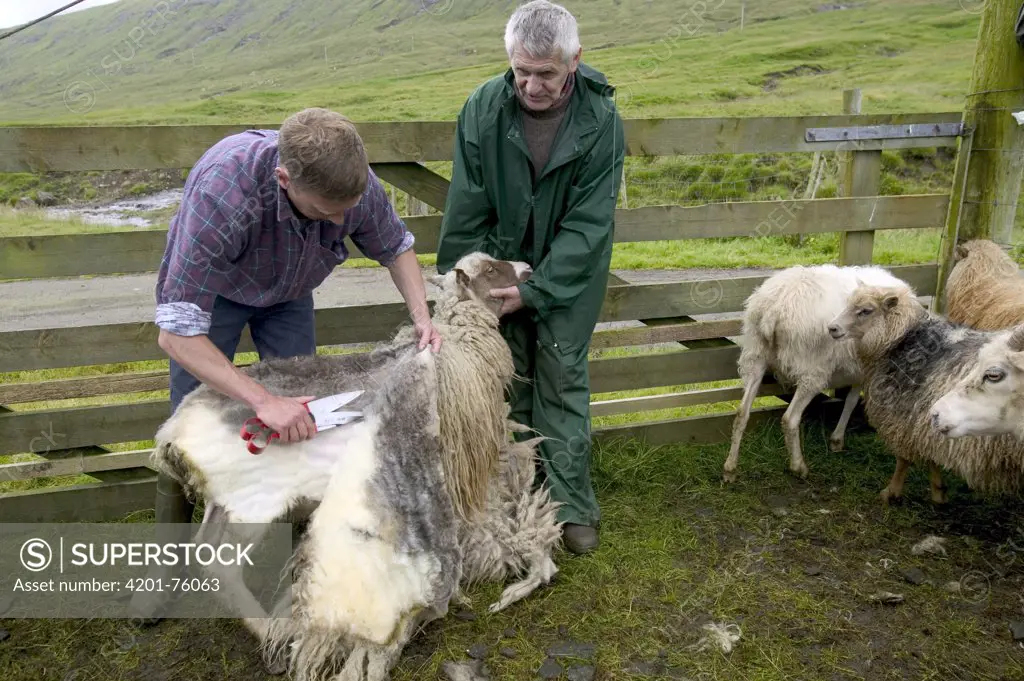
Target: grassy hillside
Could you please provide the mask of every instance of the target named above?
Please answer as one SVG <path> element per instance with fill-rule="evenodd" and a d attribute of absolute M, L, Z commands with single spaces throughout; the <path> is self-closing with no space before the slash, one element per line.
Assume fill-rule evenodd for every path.
<path fill-rule="evenodd" d="M 487 0 L 298 0 L 167 0 L 122 0 L 117 3 L 49 20 L 0 43 L 0 120 L 15 123 L 62 122 L 172 122 L 276 120 L 305 105 L 333 106 L 360 120 L 451 118 L 475 83 L 504 69 L 503 27 L 515 2 Z M 979 15 L 964 11 L 957 0 L 863 0 L 849 9 L 823 11 L 835 5 L 814 0 L 750 0 L 743 31 L 739 30 L 740 3 L 722 0 L 656 4 L 647 0 L 591 0 L 565 3 L 579 18 L 586 60 L 605 71 L 620 88 L 620 103 L 627 115 L 640 116 L 835 112 L 842 87 L 859 86 L 866 90 L 865 109 L 872 111 L 959 109 L 970 73 Z"/>

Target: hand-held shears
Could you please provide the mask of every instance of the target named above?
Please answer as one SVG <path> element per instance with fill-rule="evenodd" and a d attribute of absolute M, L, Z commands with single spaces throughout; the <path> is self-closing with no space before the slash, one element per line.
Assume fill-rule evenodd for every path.
<path fill-rule="evenodd" d="M 362 418 L 362 411 L 334 411 L 340 407 L 351 402 L 365 392 L 361 390 L 342 393 L 310 401 L 304 404 L 315 424 L 317 433 Z M 247 449 L 252 454 L 259 454 L 275 439 L 280 439 L 280 434 L 272 429 L 257 417 L 249 417 L 244 423 L 241 429 L 240 435 L 243 440 L 247 442 Z"/>

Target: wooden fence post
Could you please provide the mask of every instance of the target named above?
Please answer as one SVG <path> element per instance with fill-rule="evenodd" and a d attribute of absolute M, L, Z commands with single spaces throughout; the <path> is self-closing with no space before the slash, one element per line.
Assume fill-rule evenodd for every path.
<path fill-rule="evenodd" d="M 881 180 L 881 150 L 862 151 L 840 152 L 840 175 L 842 195 L 847 197 L 878 196 Z M 874 237 L 874 231 L 843 232 L 840 237 L 839 261 L 841 265 L 870 264 L 872 260 Z M 843 114 L 861 114 L 861 89 L 844 90 Z"/>
<path fill-rule="evenodd" d="M 423 216 L 428 214 L 426 203 L 409 193 L 406 193 L 407 204 L 406 202 L 407 210 L 407 214 L 411 216 Z"/>
<path fill-rule="evenodd" d="M 1014 26 L 1020 7 L 1020 0 L 986 0 L 981 18 L 974 65 L 963 117 L 964 133 L 960 140 L 940 258 L 934 309 L 942 313 L 945 308 L 944 294 L 956 244 L 971 239 L 990 239 L 1005 247 L 1012 243 L 1013 228 L 1024 168 L 1024 133 L 1011 114 L 1024 109 L 1024 52 L 1015 40 Z"/>

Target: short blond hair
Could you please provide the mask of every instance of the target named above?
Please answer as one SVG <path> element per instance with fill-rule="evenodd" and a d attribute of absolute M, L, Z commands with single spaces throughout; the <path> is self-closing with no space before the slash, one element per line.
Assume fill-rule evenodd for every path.
<path fill-rule="evenodd" d="M 301 189 L 332 200 L 345 200 L 362 195 L 367 186 L 369 170 L 367 157 L 363 143 L 353 123 L 345 116 L 323 108 L 311 107 L 290 115 L 280 126 L 278 146 L 281 166 L 286 169 L 292 181 Z"/>

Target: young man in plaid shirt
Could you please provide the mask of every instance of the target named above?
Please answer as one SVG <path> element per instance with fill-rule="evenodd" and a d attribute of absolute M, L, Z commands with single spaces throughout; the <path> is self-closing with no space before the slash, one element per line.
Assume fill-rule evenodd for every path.
<path fill-rule="evenodd" d="M 360 136 L 349 119 L 325 109 L 310 108 L 290 116 L 278 130 L 250 130 L 223 139 L 206 152 L 190 171 L 179 210 L 171 220 L 156 289 L 159 345 L 170 356 L 170 398 L 172 410 L 201 382 L 252 407 L 261 420 L 281 434 L 280 443 L 312 438 L 317 430 L 302 402 L 321 396 L 290 397 L 274 395 L 234 366 L 233 357 L 246 324 L 261 358 L 315 354 L 313 290 L 350 255 L 342 239 L 348 236 L 366 256 L 387 267 L 409 310 L 420 337 L 420 348 L 440 349 L 441 339 L 430 320 L 422 274 L 413 249 L 414 238 L 394 211 L 381 184 L 370 168 Z M 175 480 L 161 474 L 157 486 L 156 511 L 158 523 L 190 523 L 193 509 Z M 160 605 L 139 597 L 134 605 L 147 615 Z"/>

